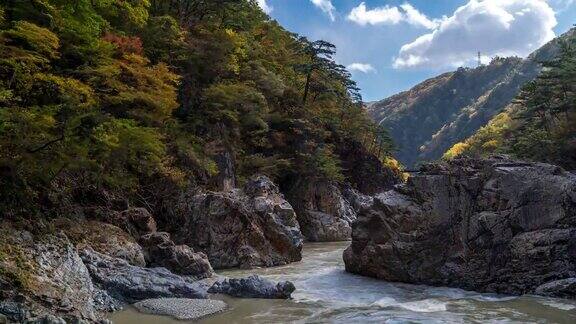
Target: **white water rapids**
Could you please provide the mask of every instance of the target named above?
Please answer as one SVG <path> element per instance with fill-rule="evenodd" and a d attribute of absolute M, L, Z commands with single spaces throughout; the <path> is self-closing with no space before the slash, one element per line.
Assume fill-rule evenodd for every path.
<path fill-rule="evenodd" d="M 231 306 L 228 312 L 206 318 L 198 323 L 232 324 L 259 323 L 436 323 L 576 323 L 576 301 L 528 296 L 517 297 L 478 293 L 456 289 L 391 283 L 346 273 L 342 259 L 342 253 L 349 243 L 305 244 L 303 261 L 276 268 L 225 271 L 220 273 L 232 277 L 243 277 L 252 274 L 258 274 L 275 281 L 288 280 L 293 282 L 297 288 L 292 300 L 263 300 L 220 297 Z M 131 308 L 112 316 L 113 321 L 120 324 L 183 323 L 164 317 L 152 316 L 140 314 Z"/>

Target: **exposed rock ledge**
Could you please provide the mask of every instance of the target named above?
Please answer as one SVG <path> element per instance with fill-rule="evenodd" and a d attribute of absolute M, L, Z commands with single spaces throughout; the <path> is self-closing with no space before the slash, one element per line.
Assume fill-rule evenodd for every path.
<path fill-rule="evenodd" d="M 502 156 L 484 160 L 458 159 L 445 164 L 424 166 L 421 173 L 410 178 L 407 184 L 398 186 L 393 190 L 377 195 L 372 203 L 364 206 L 353 229 L 352 244 L 344 253 L 346 271 L 392 281 L 459 287 L 472 290 L 516 294 L 542 294 L 576 299 L 576 176 L 552 165 L 514 161 Z"/>

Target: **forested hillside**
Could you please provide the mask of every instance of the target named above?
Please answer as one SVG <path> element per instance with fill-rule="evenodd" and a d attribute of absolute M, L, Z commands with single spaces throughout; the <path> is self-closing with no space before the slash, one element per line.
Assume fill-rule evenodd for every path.
<path fill-rule="evenodd" d="M 515 58 L 494 58 L 489 64 L 474 68 L 461 68 L 454 72 L 446 73 L 423 82 L 410 90 L 372 104 L 368 108 L 373 119 L 384 127 L 390 129 L 391 136 L 399 148 L 398 159 L 407 166 L 413 166 L 419 162 L 439 159 L 454 144 L 464 140 L 475 133 L 480 127 L 484 126 L 510 103 L 519 92 L 523 85 L 537 77 L 541 69 L 540 62 L 552 59 L 558 52 L 558 38 L 545 45 L 525 59 Z M 568 37 L 569 33 L 562 37 Z"/>
<path fill-rule="evenodd" d="M 502 112 L 493 118 L 488 124 L 466 140 L 456 144 L 445 154 L 445 158 L 451 158 L 461 155 L 480 155 L 484 156 L 495 153 L 506 153 L 520 158 L 551 163 L 563 166 L 569 170 L 576 170 L 576 34 L 574 30 L 564 36 L 560 44 L 560 54 L 557 58 L 543 63 L 544 69 L 539 77 L 525 86 L 515 100 Z"/>
<path fill-rule="evenodd" d="M 75 204 L 88 206 L 119 201 L 157 211 L 170 204 L 170 199 L 182 191 L 200 186 L 211 189 L 230 189 L 254 174 L 266 174 L 282 185 L 298 175 L 335 181 L 353 180 L 344 160 L 348 156 L 339 148 L 352 146 L 363 154 L 376 155 L 384 162 L 392 148 L 387 133 L 370 122 L 362 107 L 358 89 L 345 68 L 333 62 L 334 46 L 322 41 L 313 41 L 288 32 L 262 12 L 255 1 L 239 0 L 196 1 L 190 0 L 41 0 L 19 1 L 2 0 L 0 6 L 0 212 L 8 217 L 69 212 Z"/>

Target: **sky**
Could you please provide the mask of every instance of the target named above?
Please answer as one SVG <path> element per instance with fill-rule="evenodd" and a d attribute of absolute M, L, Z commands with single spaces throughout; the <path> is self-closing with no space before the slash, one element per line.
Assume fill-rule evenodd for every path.
<path fill-rule="evenodd" d="M 338 63 L 347 66 L 360 86 L 365 101 L 379 100 L 408 89 L 426 79 L 463 66 L 473 66 L 477 63 L 480 50 L 482 63 L 488 63 L 493 56 L 526 56 L 556 36 L 568 31 L 576 22 L 576 0 L 256 0 L 263 10 L 289 30 L 314 40 L 323 39 L 336 45 L 338 50 L 336 57 Z"/>

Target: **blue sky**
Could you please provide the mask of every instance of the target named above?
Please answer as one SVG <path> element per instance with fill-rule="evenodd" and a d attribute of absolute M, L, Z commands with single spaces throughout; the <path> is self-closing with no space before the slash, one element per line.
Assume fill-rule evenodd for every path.
<path fill-rule="evenodd" d="M 478 51 L 483 53 L 482 61 L 486 62 L 495 55 L 504 56 L 516 55 L 525 56 L 553 37 L 566 31 L 576 22 L 576 0 L 270 0 L 258 0 L 261 6 L 287 29 L 313 39 L 323 39 L 334 43 L 338 49 L 336 58 L 338 63 L 348 66 L 361 88 L 365 101 L 378 100 L 407 89 L 428 78 L 461 66 L 473 65 Z"/>

